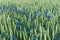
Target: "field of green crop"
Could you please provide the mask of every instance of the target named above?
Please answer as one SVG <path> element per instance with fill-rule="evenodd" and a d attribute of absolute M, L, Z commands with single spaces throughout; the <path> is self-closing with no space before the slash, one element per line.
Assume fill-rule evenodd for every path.
<path fill-rule="evenodd" d="M 0 40 L 60 40 L 60 0 L 0 0 Z"/>

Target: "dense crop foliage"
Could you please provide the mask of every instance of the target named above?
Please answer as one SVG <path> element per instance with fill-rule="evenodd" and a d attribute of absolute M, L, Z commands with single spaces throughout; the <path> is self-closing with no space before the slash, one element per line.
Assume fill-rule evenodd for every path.
<path fill-rule="evenodd" d="M 60 2 L 59 0 L 58 1 L 56 0 L 0 0 L 0 40 L 60 40 L 60 6 L 59 2 Z"/>

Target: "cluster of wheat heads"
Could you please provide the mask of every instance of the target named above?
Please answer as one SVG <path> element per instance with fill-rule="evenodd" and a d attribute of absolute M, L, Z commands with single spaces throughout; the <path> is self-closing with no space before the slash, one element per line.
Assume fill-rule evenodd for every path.
<path fill-rule="evenodd" d="M 32 0 L 31 1 L 29 0 L 30 1 L 24 0 L 25 1 L 20 0 L 16 0 L 18 1 L 14 0 L 16 2 L 13 2 L 13 0 L 10 1 L 4 0 L 6 1 L 1 0 L 3 1 L 0 0 L 1 4 L 0 5 L 0 40 L 60 40 L 60 7 L 59 2 L 57 2 L 53 0 L 50 1 L 46 0 L 48 1 L 42 0 L 37 0 L 39 1 L 35 0 L 36 1 Z"/>

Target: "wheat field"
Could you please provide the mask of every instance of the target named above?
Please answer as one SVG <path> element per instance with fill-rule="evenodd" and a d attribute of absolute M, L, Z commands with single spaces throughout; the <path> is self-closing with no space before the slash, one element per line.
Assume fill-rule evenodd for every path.
<path fill-rule="evenodd" d="M 0 0 L 0 40 L 60 40 L 60 0 Z"/>

